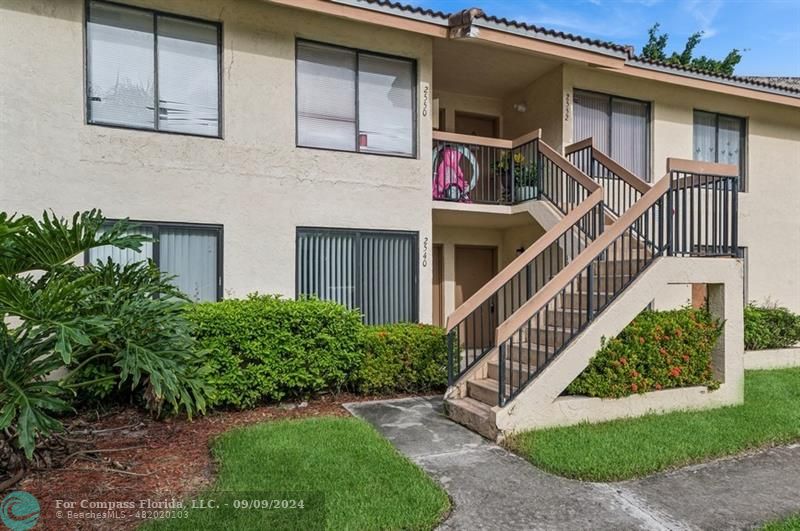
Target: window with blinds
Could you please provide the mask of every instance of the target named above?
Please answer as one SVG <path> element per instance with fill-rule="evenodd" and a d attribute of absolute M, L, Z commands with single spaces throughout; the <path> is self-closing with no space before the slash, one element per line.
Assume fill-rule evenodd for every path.
<path fill-rule="evenodd" d="M 588 138 L 592 138 L 595 146 L 631 172 L 649 182 L 651 178 L 650 171 L 650 139 L 649 135 L 650 103 L 581 90 L 574 90 L 574 103 L 573 138 L 576 142 Z"/>
<path fill-rule="evenodd" d="M 165 273 L 173 277 L 172 283 L 191 299 L 199 302 L 220 300 L 222 292 L 222 251 L 222 227 L 214 225 L 191 225 L 187 224 L 142 222 L 136 224 L 133 233 L 151 237 L 152 241 L 144 243 L 139 251 L 125 250 L 110 246 L 104 246 L 91 249 L 86 253 L 86 260 L 90 263 L 111 259 L 115 262 L 125 265 L 150 259 Z"/>
<path fill-rule="evenodd" d="M 739 179 L 740 191 L 746 191 L 746 166 L 745 162 L 746 144 L 746 126 L 745 119 L 716 113 L 694 110 L 693 144 L 693 160 L 737 165 L 739 172 Z"/>
<path fill-rule="evenodd" d="M 220 54 L 220 29 L 218 24 L 172 16 L 156 12 L 93 0 L 88 3 L 87 30 L 87 97 L 88 119 L 90 123 L 208 136 L 219 136 Z"/>
<path fill-rule="evenodd" d="M 380 324 L 402 322 L 416 322 L 418 318 L 417 295 L 418 291 L 417 268 L 417 233 L 386 231 L 370 231 L 310 228 L 300 228 L 297 232 L 296 265 L 297 297 L 314 296 L 360 310 L 367 324 Z"/>
<path fill-rule="evenodd" d="M 382 55 L 307 41 L 298 41 L 296 53 L 296 116 L 298 146 L 415 157 L 416 138 L 415 127 L 415 105 L 416 63 L 412 60 Z"/>

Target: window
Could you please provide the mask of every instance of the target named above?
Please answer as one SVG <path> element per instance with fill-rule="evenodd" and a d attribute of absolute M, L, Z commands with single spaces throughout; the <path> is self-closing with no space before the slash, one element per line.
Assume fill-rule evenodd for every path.
<path fill-rule="evenodd" d="M 350 308 L 359 308 L 367 324 L 378 324 L 400 322 L 413 322 L 418 320 L 417 295 L 418 291 L 417 268 L 417 233 L 386 231 L 371 231 L 309 228 L 299 228 L 297 232 L 296 263 L 296 290 L 298 296 L 314 295 L 322 299 L 335 301 Z"/>
<path fill-rule="evenodd" d="M 746 128 L 745 119 L 708 112 L 694 110 L 693 160 L 737 165 L 739 171 L 740 192 L 746 191 L 745 182 L 746 167 L 745 160 L 745 148 Z"/>
<path fill-rule="evenodd" d="M 169 223 L 135 222 L 135 233 L 151 237 L 155 241 L 145 243 L 139 251 L 122 250 L 112 246 L 103 246 L 89 250 L 85 257 L 92 264 L 98 260 L 104 261 L 110 258 L 121 265 L 151 259 L 165 273 L 175 277 L 172 283 L 193 300 L 198 301 L 213 301 L 220 300 L 222 296 L 222 227 L 218 225 L 204 225 Z"/>
<path fill-rule="evenodd" d="M 92 0 L 88 5 L 87 28 L 87 114 L 89 123 L 215 137 L 220 136 L 219 98 L 220 94 L 220 25 Z"/>
<path fill-rule="evenodd" d="M 580 90 L 574 90 L 574 107 L 573 138 L 578 141 L 591 137 L 595 146 L 634 174 L 649 182 L 650 178 L 650 147 L 649 131 L 650 103 Z"/>
<path fill-rule="evenodd" d="M 416 137 L 416 113 L 415 109 L 416 61 L 305 41 L 298 41 L 296 53 L 296 82 L 297 146 L 393 155 L 415 157 Z"/>

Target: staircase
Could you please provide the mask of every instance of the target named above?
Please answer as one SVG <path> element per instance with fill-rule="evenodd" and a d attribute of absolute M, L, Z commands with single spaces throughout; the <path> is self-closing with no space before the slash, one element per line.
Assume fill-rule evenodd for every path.
<path fill-rule="evenodd" d="M 575 338 L 592 326 L 594 320 L 661 256 L 737 256 L 737 180 L 735 168 L 670 159 L 668 174 L 651 186 L 629 172 L 594 147 L 589 139 L 566 149 L 566 159 L 539 140 L 540 166 L 552 172 L 542 174 L 541 198 L 551 202 L 564 217 L 540 239 L 448 317 L 448 364 L 449 388 L 445 398 L 449 417 L 493 440 L 501 435 L 495 419 L 500 410 L 512 407 L 522 391 L 556 358 L 565 354 Z M 587 191 L 576 202 L 568 190 L 579 187 Z M 501 309 L 495 323 L 484 318 L 497 307 Z"/>

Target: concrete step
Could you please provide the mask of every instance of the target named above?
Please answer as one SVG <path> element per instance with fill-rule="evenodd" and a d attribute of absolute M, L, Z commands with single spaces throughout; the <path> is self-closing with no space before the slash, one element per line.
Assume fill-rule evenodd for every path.
<path fill-rule="evenodd" d="M 490 406 L 494 406 L 498 405 L 498 396 L 499 384 L 497 380 L 489 378 L 481 378 L 483 379 L 469 380 L 467 383 L 467 394 L 469 397 L 481 402 Z"/>
<path fill-rule="evenodd" d="M 577 310 L 577 309 L 565 309 L 549 310 L 543 313 L 539 322 L 555 326 L 564 326 L 564 325 L 577 327 L 586 320 L 586 309 Z"/>
<path fill-rule="evenodd" d="M 557 302 L 559 308 L 581 310 L 586 309 L 589 292 L 585 291 L 576 291 L 574 292 L 569 292 L 566 296 L 562 297 Z M 610 299 L 613 294 L 606 292 L 593 290 L 592 295 L 592 304 L 594 308 Z"/>
<path fill-rule="evenodd" d="M 468 428 L 493 441 L 497 438 L 498 432 L 495 421 L 494 413 L 489 405 L 469 397 L 454 399 L 447 399 L 445 402 L 445 410 L 449 418 L 458 423 Z"/>
<path fill-rule="evenodd" d="M 532 350 L 530 366 L 527 362 L 527 355 L 518 361 L 507 361 L 505 364 L 506 368 L 505 375 L 506 381 L 517 386 L 519 382 L 525 380 L 531 372 L 535 372 L 537 366 L 536 353 Z M 499 381 L 499 361 L 492 361 L 487 364 L 488 378 Z M 544 364 L 544 353 L 539 355 L 541 356 Z"/>

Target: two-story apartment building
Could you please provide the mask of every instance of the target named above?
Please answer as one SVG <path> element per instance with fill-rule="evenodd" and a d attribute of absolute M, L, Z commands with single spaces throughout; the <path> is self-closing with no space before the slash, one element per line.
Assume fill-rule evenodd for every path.
<path fill-rule="evenodd" d="M 255 291 L 293 296 L 313 294 L 360 308 L 368 322 L 417 321 L 439 323 L 556 223 L 561 213 L 541 203 L 541 181 L 549 172 L 522 154 L 514 160 L 511 139 L 537 138 L 554 152 L 551 164 L 574 164 L 595 179 L 596 171 L 571 157 L 585 138 L 624 170 L 650 185 L 664 175 L 668 157 L 733 164 L 739 173 L 738 242 L 745 265 L 747 298 L 800 309 L 800 92 L 777 84 L 708 74 L 638 58 L 630 48 L 488 16 L 475 9 L 451 15 L 378 0 L 119 0 L 0 0 L 0 194 L 3 210 L 34 214 L 48 208 L 61 215 L 99 206 L 109 218 L 131 218 L 157 240 L 138 256 L 155 259 L 197 301 L 243 296 Z M 680 304 L 692 295 L 687 287 L 662 304 Z M 98 249 L 90 259 L 114 252 Z"/>

